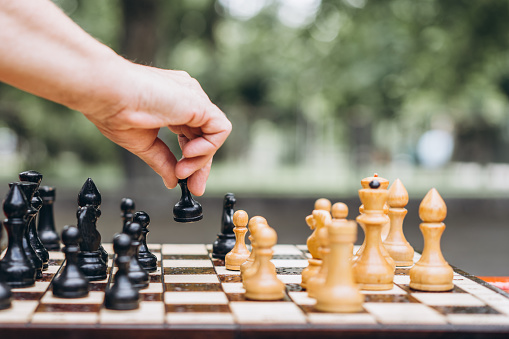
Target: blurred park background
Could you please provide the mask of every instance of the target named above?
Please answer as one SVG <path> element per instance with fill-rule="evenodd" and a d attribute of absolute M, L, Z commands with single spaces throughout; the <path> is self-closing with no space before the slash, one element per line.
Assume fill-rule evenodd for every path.
<path fill-rule="evenodd" d="M 452 264 L 478 275 L 509 275 L 508 217 L 509 208 L 509 1 L 369 0 L 57 0 L 53 1 L 90 34 L 134 62 L 165 68 L 184 70 L 197 79 L 213 101 L 224 111 L 234 126 L 231 136 L 217 154 L 204 197 L 198 198 L 204 207 L 205 219 L 199 224 L 179 226 L 172 221 L 171 208 L 181 195 L 178 189 L 167 191 L 161 181 L 143 162 L 110 142 L 79 113 L 0 83 L 0 194 L 6 194 L 8 181 L 14 181 L 21 170 L 36 169 L 45 175 L 44 184 L 57 186 L 57 228 L 75 223 L 76 195 L 87 177 L 92 177 L 103 194 L 102 216 L 98 225 L 106 242 L 120 229 L 119 204 L 121 197 L 130 196 L 153 217 L 151 239 L 168 242 L 212 242 L 220 227 L 222 195 L 234 191 L 240 207 L 251 215 L 262 214 L 279 233 L 279 243 L 304 243 L 310 232 L 303 219 L 312 210 L 314 200 L 320 197 L 349 203 L 351 219 L 357 215 L 360 180 L 376 172 L 391 181 L 400 177 L 411 197 L 405 231 L 410 242 L 417 249 L 423 249 L 417 212 L 420 201 L 431 187 L 437 187 L 450 209 L 443 241 L 444 256 Z M 161 129 L 160 136 L 179 154 L 176 137 Z"/>

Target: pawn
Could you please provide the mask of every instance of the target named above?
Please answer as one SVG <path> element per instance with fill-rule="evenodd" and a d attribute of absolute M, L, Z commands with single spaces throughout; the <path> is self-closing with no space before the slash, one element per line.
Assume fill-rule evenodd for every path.
<path fill-rule="evenodd" d="M 242 275 L 242 281 L 244 286 L 247 281 L 258 271 L 260 263 L 257 253 L 257 249 L 256 236 L 259 230 L 270 226 L 265 222 L 263 222 L 264 218 L 263 219 L 259 219 L 255 217 L 257 221 L 254 222 L 252 226 L 249 226 L 251 230 L 252 234 L 252 252 L 254 252 L 253 261 L 250 266 L 247 267 Z M 267 265 L 272 271 L 276 272 L 275 266 L 270 260 Z M 248 264 L 247 260 L 241 267 L 241 273 L 242 271 L 242 267 L 244 264 Z"/>
<path fill-rule="evenodd" d="M 39 217 L 38 221 L 37 230 L 40 239 L 45 248 L 50 251 L 55 251 L 60 250 L 60 238 L 58 234 L 55 229 L 55 225 L 54 216 L 53 206 L 55 199 L 55 187 L 43 186 L 39 188 L 39 191 L 43 204 L 39 212 Z"/>
<path fill-rule="evenodd" d="M 203 217 L 202 210 L 202 206 L 197 202 L 193 198 L 188 188 L 187 183 L 187 179 L 179 179 L 178 182 L 181 188 L 182 195 L 180 201 L 176 203 L 173 209 L 174 219 L 176 222 L 185 223 L 193 222 L 201 220 Z"/>
<path fill-rule="evenodd" d="M 267 227 L 263 227 L 256 232 L 255 240 L 257 247 L 257 259 L 259 263 L 256 273 L 247 280 L 245 282 L 244 286 L 246 290 L 245 297 L 252 300 L 279 300 L 284 298 L 285 294 L 285 284 L 278 279 L 275 271 L 271 265 L 270 265 L 273 252 L 272 248 L 277 242 L 277 235 L 274 229 Z"/>
<path fill-rule="evenodd" d="M 440 246 L 440 240 L 445 228 L 444 220 L 447 213 L 447 208 L 445 203 L 437 190 L 433 188 L 427 194 L 422 201 L 419 208 L 419 215 L 423 223 L 420 224 L 420 229 L 423 234 L 424 240 L 424 248 L 420 259 L 410 270 L 410 287 L 417 290 L 428 291 L 447 291 L 453 289 L 453 270 L 449 264 L 444 259 Z"/>
<path fill-rule="evenodd" d="M 248 216 L 246 212 L 242 210 L 234 212 L 233 218 L 233 222 L 235 226 L 233 230 L 236 236 L 236 240 L 234 248 L 226 255 L 225 260 L 225 265 L 227 270 L 240 271 L 240 265 L 246 261 L 250 255 L 250 253 L 245 243 L 245 235 L 247 232 Z"/>
<path fill-rule="evenodd" d="M 113 286 L 105 292 L 105 306 L 107 309 L 118 310 L 131 310 L 139 308 L 139 301 L 140 297 L 138 289 L 135 288 L 128 275 L 129 267 L 131 261 L 131 257 L 130 253 L 131 249 L 131 237 L 126 234 L 122 233 L 116 235 L 113 240 L 113 245 L 116 256 L 115 262 L 118 268 L 113 280 Z"/>
<path fill-rule="evenodd" d="M 157 258 L 154 254 L 150 252 L 146 242 L 147 241 L 148 227 L 150 223 L 150 217 L 146 212 L 140 211 L 134 214 L 134 221 L 140 224 L 142 228 L 142 236 L 140 242 L 140 246 L 138 252 L 138 259 L 142 267 L 148 272 L 153 272 L 157 270 Z"/>
<path fill-rule="evenodd" d="M 75 226 L 68 226 L 70 225 L 64 227 L 62 234 L 62 241 L 65 246 L 62 250 L 65 255 L 66 266 L 63 268 L 63 272 L 53 280 L 52 286 L 53 290 L 53 295 L 60 298 L 82 298 L 88 296 L 89 292 L 89 281 L 81 271 L 78 265 L 78 257 L 80 236 L 79 229 Z"/>
<path fill-rule="evenodd" d="M 322 263 L 319 272 L 313 276 L 309 277 L 307 282 L 306 287 L 309 297 L 314 298 L 318 290 L 324 285 L 326 278 L 328 270 L 330 249 L 329 246 L 329 237 L 327 227 L 322 227 L 318 232 L 318 238 L 320 242 L 320 250 L 322 258 Z M 329 219 L 326 225 L 330 224 L 331 220 Z"/>
<path fill-rule="evenodd" d="M 337 220 L 346 221 L 347 215 L 348 217 L 349 210 L 347 205 L 341 202 L 337 202 L 339 203 L 335 203 L 332 207 L 331 214 L 332 212 L 332 221 Z M 351 258 L 353 257 L 354 245 L 352 242 L 351 247 L 351 251 L 352 255 Z"/>
<path fill-rule="evenodd" d="M 224 196 L 223 203 L 223 211 L 221 221 L 221 227 L 220 232 L 217 237 L 213 244 L 212 251 L 212 258 L 217 259 L 225 260 L 225 256 L 232 250 L 236 242 L 236 238 L 235 234 L 233 230 L 234 226 L 233 219 L 234 211 L 234 207 L 236 203 L 235 197 L 233 193 L 228 193 Z"/>
<path fill-rule="evenodd" d="M 122 226 L 122 232 L 125 233 L 125 229 L 127 222 L 132 221 L 133 221 L 135 206 L 134 200 L 130 198 L 123 198 L 121 201 L 120 207 L 121 211 L 121 218 L 123 223 Z"/>
<path fill-rule="evenodd" d="M 3 203 L 3 209 L 7 219 L 3 222 L 8 235 L 8 246 L 4 256 L 0 263 L 0 275 L 9 286 L 14 288 L 29 287 L 35 285 L 36 273 L 35 267 L 26 254 L 23 248 L 24 233 L 26 226 L 26 221 L 25 217 L 29 207 L 26 197 L 21 188 L 21 183 L 15 183 L 10 185 L 10 189 Z"/>
<path fill-rule="evenodd" d="M 149 275 L 141 265 L 138 259 L 138 252 L 140 244 L 140 240 L 142 233 L 142 228 L 140 224 L 136 222 L 127 222 L 125 229 L 125 233 L 131 237 L 131 248 L 130 252 L 131 256 L 131 260 L 128 275 L 132 282 L 135 287 L 141 289 L 147 288 L 149 285 Z"/>
<path fill-rule="evenodd" d="M 254 243 L 254 236 L 253 236 L 256 232 L 260 224 L 268 225 L 266 219 L 260 216 L 256 216 L 249 219 L 248 227 L 250 234 L 248 238 L 250 240 L 252 249 L 250 255 L 246 261 L 240 266 L 240 270 L 242 278 L 244 279 L 244 275 L 245 271 L 249 270 L 253 266 L 255 259 L 255 254 L 256 256 L 255 249 L 256 245 Z"/>
<path fill-rule="evenodd" d="M 408 202 L 408 194 L 405 188 L 399 179 L 397 179 L 390 188 L 388 194 L 388 200 L 389 210 L 388 215 L 390 219 L 390 230 L 388 235 L 383 244 L 390 256 L 394 259 L 395 265 L 399 267 L 404 266 L 409 266 L 413 265 L 414 249 L 408 242 L 405 237 L 403 231 L 403 221 L 407 212 L 405 207 Z"/>
<path fill-rule="evenodd" d="M 325 283 L 316 291 L 315 296 L 317 302 L 315 307 L 320 311 L 331 312 L 359 312 L 363 309 L 362 305 L 364 298 L 354 280 L 351 262 L 350 259 L 352 254 L 351 245 L 355 242 L 357 234 L 357 226 L 355 222 L 346 220 L 334 219 L 327 227 L 329 242 L 330 240 L 330 252 L 328 258 L 329 263 Z"/>

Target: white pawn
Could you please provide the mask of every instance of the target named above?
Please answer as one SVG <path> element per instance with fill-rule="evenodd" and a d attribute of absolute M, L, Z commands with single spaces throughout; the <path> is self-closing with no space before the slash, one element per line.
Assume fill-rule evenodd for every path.
<path fill-rule="evenodd" d="M 258 300 L 279 300 L 284 298 L 285 294 L 285 284 L 277 278 L 276 272 L 270 262 L 273 252 L 272 248 L 277 242 L 277 235 L 274 229 L 267 227 L 263 227 L 257 230 L 255 237 L 255 241 L 257 246 L 256 253 L 256 259 L 258 262 L 258 268 L 255 274 L 251 276 L 248 280 L 245 280 L 244 285 L 246 291 L 245 296 L 247 299 Z"/>
<path fill-rule="evenodd" d="M 357 233 L 357 225 L 354 221 L 340 220 L 333 220 L 327 227 L 328 235 L 330 243 L 330 252 L 328 256 L 329 265 L 324 285 L 315 292 L 317 302 L 315 306 L 318 310 L 328 312 L 359 312 L 363 309 L 362 305 L 364 298 L 354 280 L 351 262 L 350 258 L 352 254 L 351 245 L 356 241 Z"/>
<path fill-rule="evenodd" d="M 247 232 L 248 216 L 246 212 L 242 210 L 234 212 L 233 218 L 233 222 L 235 226 L 233 230 L 235 234 L 236 238 L 236 242 L 233 249 L 225 256 L 225 265 L 227 270 L 239 271 L 242 264 L 247 260 L 250 255 L 250 252 L 247 247 L 245 241 L 245 236 Z"/>

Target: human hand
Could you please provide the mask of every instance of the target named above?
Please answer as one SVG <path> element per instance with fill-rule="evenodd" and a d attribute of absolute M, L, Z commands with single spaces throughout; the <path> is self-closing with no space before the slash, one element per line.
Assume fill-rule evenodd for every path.
<path fill-rule="evenodd" d="M 92 104 L 80 110 L 89 118 L 106 137 L 139 157 L 160 175 L 168 188 L 175 188 L 179 179 L 188 178 L 188 188 L 194 194 L 198 196 L 203 195 L 211 166 L 213 156 L 229 135 L 232 127 L 230 122 L 219 108 L 211 102 L 197 81 L 184 72 L 161 69 L 124 62 L 117 72 L 112 72 L 118 76 L 118 86 L 108 100 L 98 100 L 99 104 Z M 173 133 L 177 134 L 183 157 L 178 161 L 173 153 L 157 135 L 161 127 L 168 127 Z"/>

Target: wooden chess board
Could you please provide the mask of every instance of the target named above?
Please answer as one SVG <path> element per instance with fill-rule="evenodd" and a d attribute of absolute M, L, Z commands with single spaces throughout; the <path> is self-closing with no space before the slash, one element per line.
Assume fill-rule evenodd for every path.
<path fill-rule="evenodd" d="M 304 337 L 356 337 L 364 335 L 378 335 L 392 338 L 425 337 L 437 334 L 449 337 L 509 337 L 509 295 L 502 291 L 458 269 L 454 273 L 454 290 L 447 292 L 420 292 L 409 289 L 408 268 L 396 270 L 393 289 L 386 291 L 363 291 L 366 297 L 363 313 L 333 314 L 316 311 L 313 306 L 314 300 L 307 297 L 307 293 L 300 288 L 301 272 L 307 265 L 308 253 L 305 246 L 276 245 L 273 260 L 279 277 L 287 285 L 287 294 L 284 300 L 271 302 L 250 301 L 245 299 L 239 273 L 226 270 L 222 261 L 210 259 L 210 245 L 196 244 L 179 245 L 175 244 L 152 245 L 149 247 L 159 259 L 158 271 L 150 274 L 151 280 L 149 288 L 141 291 L 142 301 L 137 311 L 114 311 L 103 308 L 104 292 L 110 283 L 114 271 L 110 257 L 108 279 L 91 283 L 90 296 L 82 299 L 61 299 L 53 297 L 50 284 L 63 262 L 63 253 L 50 251 L 50 265 L 43 278 L 33 288 L 13 289 L 13 307 L 0 311 L 0 334 L 4 337 L 20 337 L 24 334 L 40 338 L 70 337 L 77 338 L 155 338 L 182 335 L 228 338 L 270 336 L 299 338 Z M 104 244 L 105 249 L 112 254 L 111 244 Z M 415 261 L 420 256 L 416 252 Z"/>

